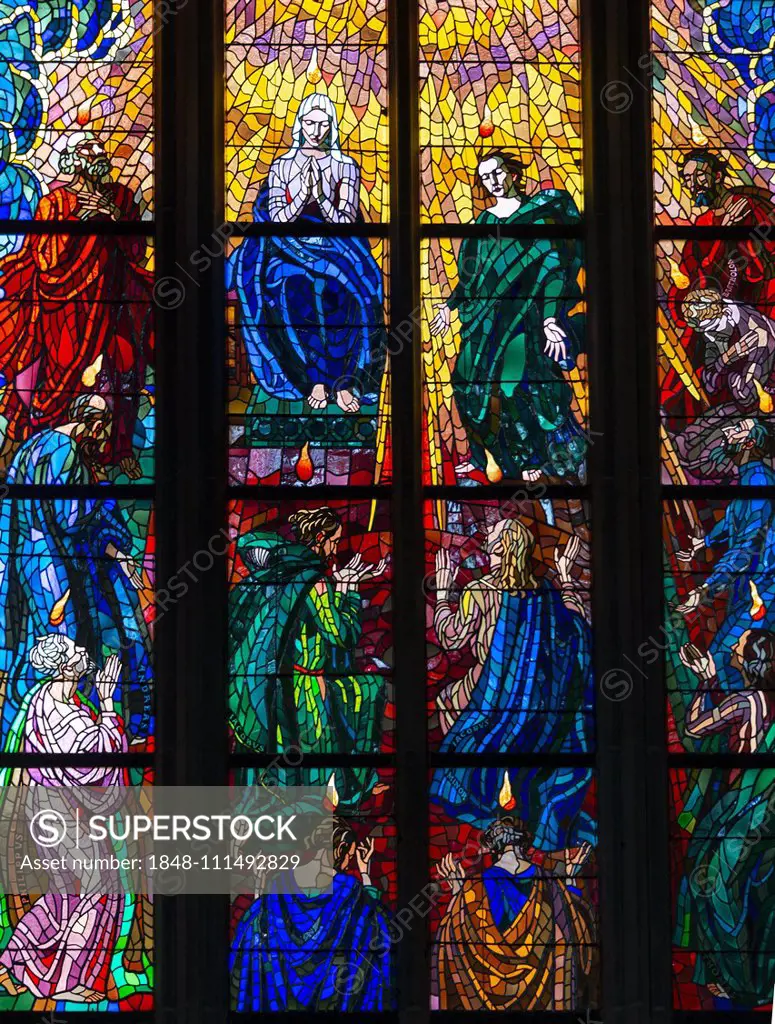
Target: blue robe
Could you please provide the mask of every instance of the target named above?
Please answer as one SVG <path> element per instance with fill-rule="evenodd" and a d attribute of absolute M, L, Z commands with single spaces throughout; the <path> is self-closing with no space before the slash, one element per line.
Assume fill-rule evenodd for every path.
<path fill-rule="evenodd" d="M 726 613 L 708 650 L 714 657 L 721 686 L 725 689 L 741 689 L 742 683 L 739 672 L 730 666 L 730 650 L 745 631 L 752 628 L 775 630 L 775 504 L 771 499 L 755 497 L 748 498 L 742 496 L 729 502 L 723 517 L 706 536 L 705 543 L 709 549 L 723 543 L 728 549 L 716 562 L 712 571 L 705 580 L 709 600 L 718 594 L 727 593 Z M 741 468 L 740 486 L 775 486 L 775 471 L 759 461 L 752 461 Z M 750 582 L 755 584 L 766 610 L 761 619 L 754 620 L 750 613 L 752 602 Z"/>
<path fill-rule="evenodd" d="M 116 561 L 105 554 L 109 543 L 125 554 L 131 554 L 135 542 L 114 499 L 54 498 L 4 500 L 0 505 L 0 633 L 1 638 L 0 669 L 9 675 L 3 711 L 3 741 L 27 691 L 37 680 L 27 658 L 37 638 L 50 633 L 62 633 L 84 647 L 99 667 L 110 652 L 120 655 L 123 673 L 116 694 L 131 737 L 147 736 L 151 728 L 150 641 L 137 593 Z M 46 430 L 28 439 L 16 454 L 7 475 L 8 484 L 48 486 L 88 484 L 89 474 L 73 439 L 56 430 Z M 52 610 L 68 589 L 71 593 L 61 613 L 61 621 L 51 622 Z"/>
<path fill-rule="evenodd" d="M 231 262 L 231 286 L 238 294 L 241 322 L 241 331 L 251 369 L 260 387 L 270 397 L 286 400 L 303 400 L 318 383 L 333 391 L 342 388 L 357 392 L 365 404 L 375 402 L 384 361 L 386 340 L 384 325 L 382 276 L 366 239 L 350 237 L 247 237 L 236 250 Z M 254 221 L 269 224 L 266 187 L 260 193 L 254 207 Z M 297 221 L 313 224 L 322 223 L 315 209 L 309 209 Z"/>
<path fill-rule="evenodd" d="M 490 649 L 470 700 L 440 744 L 441 754 L 533 753 L 580 754 L 590 752 L 585 723 L 592 713 L 591 633 L 585 619 L 566 608 L 559 591 L 546 587 L 519 594 L 504 594 Z M 593 774 L 589 768 L 540 769 L 513 768 L 508 770 L 516 806 L 514 812 L 532 826 L 537 849 L 553 850 L 595 840 L 595 825 L 582 806 Z M 432 779 L 431 796 L 450 816 L 485 828 L 497 810 L 504 769 L 492 767 L 437 768 Z"/>
<path fill-rule="evenodd" d="M 391 1009 L 390 942 L 387 913 L 380 903 L 375 889 L 367 888 L 348 875 L 336 873 L 331 891 L 314 895 L 302 892 L 262 894 L 246 911 L 236 927 L 230 959 L 232 986 L 232 1008 L 238 1012 L 298 1010 L 374 1011 Z"/>

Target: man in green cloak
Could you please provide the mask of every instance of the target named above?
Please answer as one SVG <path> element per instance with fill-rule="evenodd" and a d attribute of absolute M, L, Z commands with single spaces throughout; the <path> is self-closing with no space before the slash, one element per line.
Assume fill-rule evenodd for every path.
<path fill-rule="evenodd" d="M 296 544 L 275 533 L 255 531 L 238 538 L 237 550 L 251 574 L 232 592 L 230 615 L 230 725 L 241 748 L 260 753 L 294 754 L 299 760 L 278 757 L 265 778 L 270 783 L 312 786 L 331 782 L 332 768 L 297 768 L 301 754 L 365 754 L 377 752 L 384 699 L 383 675 L 354 673 L 355 651 L 361 633 L 359 582 L 383 573 L 387 560 L 368 566 L 357 553 L 343 568 L 328 572 L 342 535 L 342 523 L 335 510 L 326 507 L 296 512 L 288 518 L 296 537 Z M 333 777 L 340 806 L 357 805 L 377 781 L 372 769 L 338 768 Z"/>
<path fill-rule="evenodd" d="M 459 281 L 450 298 L 438 308 L 429 326 L 433 334 L 444 334 L 450 327 L 450 310 L 457 310 L 460 322 L 460 348 L 452 378 L 456 403 L 470 442 L 470 462 L 457 466 L 458 475 L 490 468 L 493 459 L 506 478 L 534 481 L 543 475 L 558 477 L 578 475 L 585 457 L 586 439 L 571 412 L 572 389 L 563 372 L 573 370 L 583 346 L 584 314 L 580 307 L 582 293 L 579 279 L 582 263 L 579 244 L 571 239 L 510 237 L 502 235 L 501 228 L 578 224 L 580 214 L 570 194 L 562 190 L 544 190 L 530 197 L 520 190 L 524 166 L 509 154 L 497 153 L 480 161 L 477 174 L 485 191 L 496 200 L 476 220 L 476 224 L 492 226 L 492 234 L 464 239 L 458 257 Z"/>

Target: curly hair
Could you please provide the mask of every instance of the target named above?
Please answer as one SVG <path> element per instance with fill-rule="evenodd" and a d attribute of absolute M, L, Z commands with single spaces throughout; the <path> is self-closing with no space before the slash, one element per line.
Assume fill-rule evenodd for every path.
<path fill-rule="evenodd" d="M 82 143 L 95 139 L 94 133 L 89 131 L 73 133 L 68 139 L 65 148 L 60 152 L 58 160 L 58 170 L 60 174 L 73 175 L 83 162 L 81 157 L 77 155 L 76 150 Z"/>
<path fill-rule="evenodd" d="M 68 410 L 71 421 L 89 425 L 95 422 L 107 420 L 112 417 L 111 410 L 106 401 L 102 396 L 95 394 L 83 394 L 76 397 L 71 403 Z"/>
<path fill-rule="evenodd" d="M 313 545 L 319 540 L 321 533 L 326 538 L 334 535 L 341 526 L 341 519 L 335 511 L 327 506 L 322 508 L 301 510 L 290 515 L 288 521 L 292 527 L 296 538 L 299 543 L 309 546 Z"/>
<path fill-rule="evenodd" d="M 50 634 L 38 638 L 36 643 L 30 652 L 29 659 L 31 666 L 37 671 L 43 674 L 53 674 L 68 660 L 70 650 L 67 638 L 61 634 Z"/>
<path fill-rule="evenodd" d="M 769 630 L 761 629 L 751 629 L 743 649 L 742 667 L 745 678 L 752 687 L 759 690 L 775 692 L 775 633 Z"/>
<path fill-rule="evenodd" d="M 705 314 L 701 320 L 712 320 L 717 318 L 723 310 L 724 297 L 720 290 L 714 288 L 694 289 L 686 294 L 681 304 L 683 314 L 688 320 L 687 307 L 692 306 L 700 306 Z"/>
<path fill-rule="evenodd" d="M 534 589 L 537 585 L 531 566 L 535 541 L 531 532 L 520 520 L 507 520 L 496 542 L 502 547 L 502 560 L 494 574 L 499 585 L 505 590 L 512 593 L 526 589 Z"/>
<path fill-rule="evenodd" d="M 497 856 L 503 853 L 508 847 L 512 846 L 523 849 L 531 845 L 533 840 L 533 835 L 526 823 L 518 817 L 507 815 L 492 823 L 482 834 L 481 843 L 488 851 Z"/>
<path fill-rule="evenodd" d="M 708 165 L 714 174 L 720 174 L 725 177 L 728 171 L 728 166 L 726 162 L 716 154 L 707 149 L 697 148 L 686 153 L 681 162 L 681 171 L 682 173 L 689 162 L 702 163 Z"/>
<path fill-rule="evenodd" d="M 341 868 L 343 866 L 345 855 L 349 850 L 353 843 L 357 843 L 357 835 L 349 823 L 342 817 L 335 815 L 333 822 L 332 844 L 334 855 L 334 863 L 337 868 Z"/>

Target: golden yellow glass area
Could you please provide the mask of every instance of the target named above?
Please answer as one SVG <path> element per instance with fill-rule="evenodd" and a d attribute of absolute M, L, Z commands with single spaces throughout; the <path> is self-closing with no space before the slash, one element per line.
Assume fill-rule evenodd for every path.
<path fill-rule="evenodd" d="M 422 153 L 422 215 L 427 221 L 470 222 L 481 211 L 476 196 L 476 168 L 481 159 L 494 150 L 506 150 L 526 164 L 525 182 L 528 192 L 540 188 L 566 188 L 580 208 L 582 204 L 581 96 L 576 13 L 565 0 L 492 0 L 463 7 L 447 0 L 426 1 L 421 12 L 419 34 L 421 51 L 420 142 Z"/>
<path fill-rule="evenodd" d="M 252 220 L 252 206 L 274 158 L 288 149 L 292 141 L 292 126 L 302 100 L 312 93 L 323 93 L 333 102 L 337 114 L 342 151 L 358 162 L 361 177 L 360 204 L 364 218 L 369 221 L 388 220 L 389 199 L 388 190 L 387 41 L 386 13 L 383 4 L 358 1 L 343 3 L 258 3 L 249 21 L 238 13 L 245 5 L 235 4 L 227 11 L 226 102 L 226 171 L 227 217 Z"/>

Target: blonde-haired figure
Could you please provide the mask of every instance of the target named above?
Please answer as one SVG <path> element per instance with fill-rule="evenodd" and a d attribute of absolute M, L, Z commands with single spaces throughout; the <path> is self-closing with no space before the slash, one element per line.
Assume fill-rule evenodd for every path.
<path fill-rule="evenodd" d="M 557 547 L 555 557 L 559 587 L 537 581 L 534 570 L 534 538 L 529 528 L 517 519 L 503 519 L 488 528 L 486 540 L 489 570 L 465 586 L 455 609 L 451 600 L 454 576 L 449 550 L 441 547 L 436 557 L 436 605 L 433 625 L 441 647 L 447 651 L 470 649 L 475 664 L 463 677 L 448 684 L 436 698 L 444 735 L 440 751 L 455 754 L 527 752 L 538 753 L 581 753 L 589 750 L 584 728 L 591 709 L 591 640 L 587 612 L 572 573 L 581 545 L 578 536 L 571 536 L 562 552 Z M 557 790 L 541 773 L 531 770 L 512 773 L 521 790 L 521 803 L 527 804 L 538 847 L 552 849 L 568 844 L 559 823 L 571 821 L 571 840 L 594 840 L 592 824 L 580 810 L 589 780 L 589 772 L 570 772 Z M 470 772 L 441 769 L 434 774 L 432 795 L 454 817 L 484 826 L 497 802 L 498 770 Z"/>

